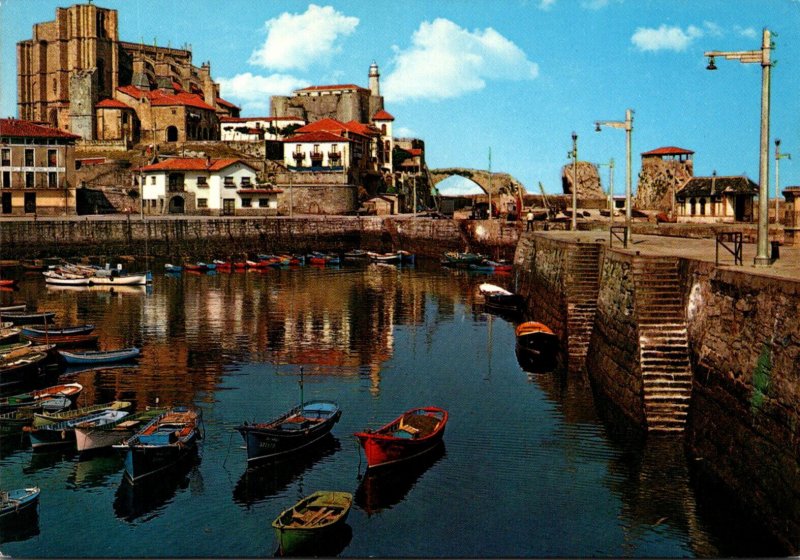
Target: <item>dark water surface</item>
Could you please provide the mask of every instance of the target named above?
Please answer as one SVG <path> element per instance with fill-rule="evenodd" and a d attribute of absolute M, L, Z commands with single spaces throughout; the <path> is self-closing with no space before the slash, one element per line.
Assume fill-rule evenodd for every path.
<path fill-rule="evenodd" d="M 0 293 L 0 301 L 22 300 L 57 312 L 59 324 L 96 323 L 102 349 L 136 344 L 143 350 L 137 366 L 71 373 L 69 378 L 85 385 L 80 406 L 118 399 L 132 400 L 138 405 L 193 403 L 203 410 L 205 435 L 197 457 L 152 482 L 134 487 L 123 481 L 121 460 L 112 453 L 82 459 L 72 452 L 33 454 L 24 438 L 5 438 L 0 447 L 0 472 L 3 489 L 35 484 L 42 488 L 38 519 L 0 534 L 0 552 L 17 557 L 249 557 L 273 555 L 277 546 L 269 523 L 284 509 L 317 489 L 352 491 L 356 499 L 346 530 L 323 554 L 360 557 L 569 557 L 770 555 L 759 535 L 740 528 L 694 486 L 680 439 L 638 438 L 598 417 L 590 386 L 580 375 L 559 371 L 530 375 L 521 369 L 514 352 L 513 322 L 486 314 L 475 301 L 476 287 L 488 277 L 455 272 L 423 263 L 414 268 L 369 265 L 210 275 L 156 276 L 152 287 L 108 290 L 46 288 L 39 276 L 25 277 L 17 294 Z M 344 412 L 331 437 L 318 448 L 281 464 L 248 470 L 236 425 L 245 420 L 267 420 L 299 402 L 299 367 L 305 367 L 304 398 L 337 400 Z M 363 476 L 365 464 L 352 433 L 378 427 L 408 409 L 425 405 L 441 406 L 451 412 L 443 446 L 422 461 L 380 477 Z M 494 277 L 491 282 L 511 286 L 513 277 Z"/>

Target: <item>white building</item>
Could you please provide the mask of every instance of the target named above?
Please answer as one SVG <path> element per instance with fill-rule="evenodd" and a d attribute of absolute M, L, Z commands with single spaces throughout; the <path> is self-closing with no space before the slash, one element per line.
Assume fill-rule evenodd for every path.
<path fill-rule="evenodd" d="M 284 165 L 298 169 L 308 168 L 335 171 L 344 171 L 351 167 L 353 160 L 353 152 L 350 139 L 332 132 L 316 131 L 295 135 L 284 139 Z"/>
<path fill-rule="evenodd" d="M 297 117 L 220 117 L 221 141 L 244 141 L 277 140 L 285 136 L 282 132 L 288 127 L 293 125 L 300 127 L 306 124 L 304 119 Z"/>
<path fill-rule="evenodd" d="M 256 169 L 242 160 L 230 158 L 224 159 L 198 158 L 171 158 L 139 169 L 143 212 L 149 214 L 185 213 L 215 215 L 246 215 L 273 214 L 277 212 L 277 197 L 281 190 L 257 184 Z"/>

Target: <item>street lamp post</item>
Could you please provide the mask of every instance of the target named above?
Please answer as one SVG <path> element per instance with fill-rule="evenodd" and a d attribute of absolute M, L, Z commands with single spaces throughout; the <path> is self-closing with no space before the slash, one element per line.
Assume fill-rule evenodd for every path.
<path fill-rule="evenodd" d="M 770 97 L 770 70 L 772 66 L 770 59 L 770 52 L 772 48 L 770 31 L 764 27 L 762 37 L 762 44 L 760 50 L 746 51 L 708 51 L 703 54 L 709 59 L 707 70 L 716 70 L 715 57 L 722 57 L 726 59 L 738 60 L 742 63 L 756 63 L 762 65 L 761 114 L 760 155 L 759 176 L 759 192 L 757 252 L 754 262 L 755 266 L 771 266 L 771 258 L 769 253 L 768 228 L 768 200 L 769 192 L 768 159 L 769 127 Z"/>
<path fill-rule="evenodd" d="M 791 154 L 787 153 L 780 153 L 780 146 L 781 140 L 776 138 L 775 143 L 775 222 L 776 224 L 780 223 L 779 216 L 779 161 L 784 158 L 791 159 Z"/>
<path fill-rule="evenodd" d="M 613 228 L 613 217 L 614 209 L 613 205 L 614 187 L 614 171 L 615 163 L 613 158 L 611 158 L 608 163 L 597 163 L 598 168 L 607 166 L 609 169 L 609 187 L 607 196 L 607 200 L 608 208 L 610 215 L 610 223 Z"/>
<path fill-rule="evenodd" d="M 601 132 L 601 126 L 624 129 L 626 133 L 626 189 L 625 193 L 626 199 L 626 220 L 625 218 L 626 231 L 625 246 L 632 240 L 631 230 L 632 208 L 631 198 L 632 184 L 632 149 L 633 109 L 626 109 L 625 121 L 599 121 L 595 122 L 595 128 L 596 132 Z"/>
<path fill-rule="evenodd" d="M 573 175 L 572 196 L 572 206 L 571 227 L 571 231 L 577 231 L 577 189 L 578 185 L 577 176 L 577 156 L 578 158 L 577 143 L 578 135 L 573 131 L 571 136 L 572 138 L 572 150 L 568 152 L 568 158 L 572 158 Z"/>

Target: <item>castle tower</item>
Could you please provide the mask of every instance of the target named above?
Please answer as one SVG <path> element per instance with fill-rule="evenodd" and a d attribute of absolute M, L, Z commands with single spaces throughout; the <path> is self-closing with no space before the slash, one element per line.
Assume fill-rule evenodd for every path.
<path fill-rule="evenodd" d="M 666 146 L 649 151 L 641 154 L 641 168 L 634 203 L 635 208 L 660 211 L 674 214 L 675 192 L 689 179 L 693 177 L 693 151 L 678 147 Z"/>
<path fill-rule="evenodd" d="M 380 95 L 380 90 L 379 79 L 380 75 L 377 63 L 374 60 L 369 69 L 369 87 L 372 96 L 379 97 Z"/>

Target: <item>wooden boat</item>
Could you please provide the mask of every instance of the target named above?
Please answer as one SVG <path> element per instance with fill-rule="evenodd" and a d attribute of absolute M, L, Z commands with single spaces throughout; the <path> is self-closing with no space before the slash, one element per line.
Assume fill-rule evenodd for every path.
<path fill-rule="evenodd" d="M 187 263 L 183 265 L 183 269 L 187 271 L 198 272 L 207 272 L 208 270 L 207 266 L 198 264 Z"/>
<path fill-rule="evenodd" d="M 339 527 L 344 525 L 352 505 L 353 497 L 351 493 L 335 491 L 317 491 L 301 500 L 295 505 L 281 513 L 272 523 L 278 545 L 278 549 L 281 554 L 291 554 L 300 552 L 315 544 L 321 539 L 326 539 Z"/>
<path fill-rule="evenodd" d="M 148 277 L 147 273 L 123 273 L 117 274 L 113 273 L 108 275 L 96 275 L 89 278 L 89 284 L 99 286 L 124 286 L 147 285 Z"/>
<path fill-rule="evenodd" d="M 71 410 L 57 412 L 43 411 L 34 412 L 32 426 L 36 428 L 59 423 L 64 421 L 71 420 L 106 410 L 129 410 L 133 404 L 128 401 L 113 401 L 106 403 L 98 404 Z"/>
<path fill-rule="evenodd" d="M 23 338 L 30 340 L 35 343 L 43 343 L 54 344 L 59 347 L 90 345 L 97 343 L 99 336 L 95 334 L 73 334 L 57 335 L 43 334 L 41 335 L 23 334 Z"/>
<path fill-rule="evenodd" d="M 445 252 L 441 263 L 443 266 L 447 266 L 463 268 L 468 268 L 470 264 L 477 264 L 486 259 L 486 255 L 466 252 L 454 252 Z"/>
<path fill-rule="evenodd" d="M 397 253 L 384 253 L 368 252 L 368 256 L 370 261 L 375 262 L 392 264 L 401 263 L 401 256 Z"/>
<path fill-rule="evenodd" d="M 516 327 L 515 332 L 518 350 L 521 350 L 534 357 L 538 356 L 549 357 L 556 353 L 558 348 L 558 337 L 550 328 L 540 322 L 529 321 L 520 324 Z"/>
<path fill-rule="evenodd" d="M 345 260 L 355 261 L 364 260 L 368 260 L 368 252 L 364 250 L 360 249 L 356 249 L 346 252 L 345 252 L 343 256 Z"/>
<path fill-rule="evenodd" d="M 405 250 L 399 250 L 396 252 L 400 255 L 402 263 L 410 264 L 414 264 L 416 259 L 416 255 Z"/>
<path fill-rule="evenodd" d="M 0 358 L 4 358 L 6 354 L 9 354 L 21 349 L 28 348 L 32 345 L 32 341 L 26 340 L 25 341 L 11 342 L 4 344 L 0 344 Z"/>
<path fill-rule="evenodd" d="M 9 312 L 21 312 L 26 310 L 28 304 L 22 303 L 14 303 L 4 306 L 0 306 L 0 313 Z"/>
<path fill-rule="evenodd" d="M 153 408 L 128 415 L 116 421 L 100 425 L 89 426 L 80 424 L 75 426 L 76 447 L 79 452 L 83 452 L 110 447 L 132 436 L 155 417 L 165 413 L 166 409 Z"/>
<path fill-rule="evenodd" d="M 25 406 L 29 406 L 37 402 L 56 397 L 67 397 L 75 401 L 83 388 L 82 384 L 77 383 L 70 383 L 56 385 L 38 390 L 2 398 L 0 398 L 0 411 L 4 412 L 10 410 Z"/>
<path fill-rule="evenodd" d="M 16 285 L 18 280 L 14 279 L 0 279 L 0 287 L 12 287 Z"/>
<path fill-rule="evenodd" d="M 124 455 L 125 475 L 132 483 L 163 470 L 173 465 L 190 453 L 196 451 L 197 441 L 201 438 L 199 427 L 201 416 L 199 409 L 186 407 L 175 407 L 156 417 L 145 425 L 140 431 L 113 447 Z"/>
<path fill-rule="evenodd" d="M 479 291 L 484 298 L 484 302 L 486 307 L 491 310 L 513 312 L 520 312 L 523 302 L 522 297 L 499 286 L 487 283 L 484 283 L 479 286 Z"/>
<path fill-rule="evenodd" d="M 335 402 L 325 401 L 309 401 L 268 422 L 248 424 L 247 422 L 237 427 L 245 442 L 248 463 L 271 459 L 306 448 L 319 441 L 330 432 L 341 416 L 341 410 Z"/>
<path fill-rule="evenodd" d="M 128 411 L 120 410 L 105 409 L 75 418 L 39 427 L 29 426 L 23 428 L 23 432 L 28 433 L 33 451 L 65 445 L 75 445 L 75 425 L 95 425 L 112 422 L 128 415 Z"/>
<path fill-rule="evenodd" d="M 25 374 L 41 365 L 48 358 L 48 352 L 34 351 L 29 347 L 25 347 L 6 354 L 0 359 L 0 385 L 23 380 Z"/>
<path fill-rule="evenodd" d="M 167 262 L 164 266 L 166 272 L 180 272 L 183 270 L 183 266 L 175 265 L 168 263 Z"/>
<path fill-rule="evenodd" d="M 71 365 L 84 364 L 110 363 L 128 361 L 138 358 L 140 354 L 139 348 L 133 347 L 125 348 L 113 350 L 94 350 L 78 352 L 71 352 L 64 350 L 58 350 L 58 353 L 66 363 Z"/>
<path fill-rule="evenodd" d="M 4 521 L 24 514 L 36 508 L 39 498 L 40 492 L 40 488 L 36 487 L 25 487 L 27 488 L 16 489 L 0 492 L 0 518 Z"/>
<path fill-rule="evenodd" d="M 69 409 L 72 405 L 72 401 L 66 397 L 56 397 L 37 402 L 31 405 L 20 407 L 9 412 L 0 413 L 0 434 L 8 434 L 21 432 L 24 427 L 32 424 L 35 412 L 40 411 L 46 411 L 54 413 L 60 412 Z"/>
<path fill-rule="evenodd" d="M 74 326 L 45 328 L 26 326 L 21 329 L 23 335 L 41 336 L 85 334 L 91 333 L 95 328 L 94 324 L 75 325 Z"/>
<path fill-rule="evenodd" d="M 19 336 L 21 333 L 21 329 L 13 327 L 5 327 L 0 329 L 0 344 L 6 344 L 18 340 Z"/>
<path fill-rule="evenodd" d="M 47 285 L 68 286 L 89 286 L 91 283 L 91 279 L 83 274 L 79 274 L 51 271 L 46 271 L 42 273 L 45 277 L 45 282 Z"/>
<path fill-rule="evenodd" d="M 55 312 L 35 312 L 20 311 L 16 312 L 0 312 L 0 321 L 9 321 L 15 324 L 45 323 L 51 320 L 55 317 Z"/>
<path fill-rule="evenodd" d="M 391 422 L 376 430 L 369 430 L 355 434 L 364 450 L 369 468 L 374 468 L 394 464 L 420 455 L 432 449 L 438 442 L 442 441 L 448 417 L 448 412 L 438 407 L 421 407 L 407 411 Z"/>

